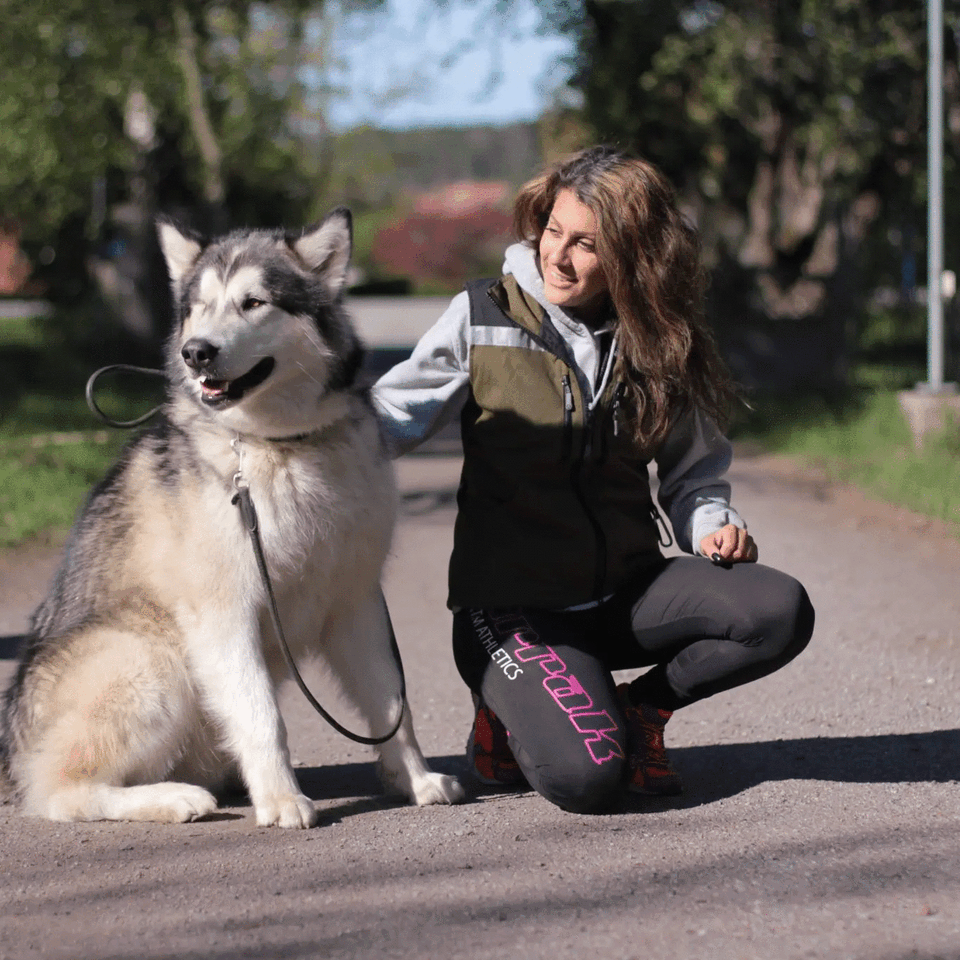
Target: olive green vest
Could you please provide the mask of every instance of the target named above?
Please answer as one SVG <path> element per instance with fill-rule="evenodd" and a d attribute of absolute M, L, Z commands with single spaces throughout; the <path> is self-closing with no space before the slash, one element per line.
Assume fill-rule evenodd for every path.
<path fill-rule="evenodd" d="M 521 606 L 563 608 L 598 600 L 614 591 L 635 568 L 658 553 L 659 535 L 647 471 L 650 456 L 637 449 L 619 414 L 620 384 L 609 381 L 596 407 L 588 412 L 584 399 L 589 388 L 544 309 L 508 275 L 498 281 L 479 281 L 467 285 L 470 301 L 470 394 L 461 417 L 464 456 L 449 580 L 449 604 L 452 608 Z"/>

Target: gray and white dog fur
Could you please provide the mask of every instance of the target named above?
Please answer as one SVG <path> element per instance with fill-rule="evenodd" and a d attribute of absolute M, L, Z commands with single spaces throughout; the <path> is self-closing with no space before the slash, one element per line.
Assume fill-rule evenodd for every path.
<path fill-rule="evenodd" d="M 250 490 L 285 633 L 295 658 L 317 657 L 327 666 L 373 736 L 388 732 L 399 713 L 401 680 L 379 582 L 395 519 L 397 490 L 369 399 L 356 382 L 363 350 L 341 301 L 352 245 L 350 212 L 337 208 L 318 226 L 299 234 L 260 230 L 238 231 L 208 245 L 164 220 L 157 227 L 172 284 L 178 318 L 167 348 L 168 396 L 155 423 L 134 439 L 79 514 L 49 593 L 33 615 L 21 662 L 3 703 L 0 769 L 24 813 L 60 820 L 119 820 L 188 821 L 211 813 L 218 806 L 214 795 L 239 774 L 249 793 L 258 825 L 304 828 L 317 822 L 315 806 L 300 790 L 291 763 L 276 691 L 288 672 L 268 618 L 267 596 L 239 510 L 232 502 L 238 471 Z M 383 784 L 418 804 L 459 802 L 464 794 L 457 779 L 428 770 L 407 709 L 399 732 L 379 749 Z"/>

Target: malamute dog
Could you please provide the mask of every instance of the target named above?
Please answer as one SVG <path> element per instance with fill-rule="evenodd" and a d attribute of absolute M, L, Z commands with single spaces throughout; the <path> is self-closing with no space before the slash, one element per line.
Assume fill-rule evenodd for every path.
<path fill-rule="evenodd" d="M 61 820 L 192 820 L 216 809 L 215 792 L 239 773 L 250 795 L 258 824 L 301 828 L 316 823 L 316 808 L 300 791 L 291 766 L 276 690 L 287 671 L 267 614 L 267 596 L 234 494 L 239 484 L 248 484 L 284 630 L 294 656 L 320 656 L 375 736 L 388 732 L 400 710 L 400 676 L 378 583 L 394 523 L 396 492 L 372 408 L 356 380 L 363 354 L 340 300 L 352 246 L 350 214 L 341 208 L 308 232 L 240 231 L 207 245 L 164 221 L 158 227 L 179 316 L 167 350 L 168 398 L 156 422 L 131 443 L 114 469 L 92 493 L 74 528 L 49 594 L 34 614 L 23 658 L 4 700 L 0 766 L 25 813 Z M 464 793 L 455 778 L 429 772 L 407 713 L 397 734 L 379 748 L 384 783 L 418 804 L 459 802 Z"/>

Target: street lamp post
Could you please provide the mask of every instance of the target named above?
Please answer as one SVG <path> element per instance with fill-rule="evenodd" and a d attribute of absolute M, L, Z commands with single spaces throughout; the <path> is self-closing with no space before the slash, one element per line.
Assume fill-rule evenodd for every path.
<path fill-rule="evenodd" d="M 942 0 L 928 0 L 928 261 L 927 284 L 928 320 L 928 376 L 926 388 L 933 395 L 944 391 L 944 335 L 942 279 L 943 273 L 943 19 Z"/>
<path fill-rule="evenodd" d="M 917 445 L 921 445 L 926 434 L 941 430 L 951 421 L 955 426 L 960 416 L 960 395 L 956 383 L 944 383 L 944 331 L 943 308 L 944 286 L 943 253 L 943 15 L 942 0 L 927 0 L 928 22 L 928 253 L 927 286 L 928 323 L 927 342 L 927 381 L 916 385 L 914 390 L 901 391 L 897 397 Z"/>

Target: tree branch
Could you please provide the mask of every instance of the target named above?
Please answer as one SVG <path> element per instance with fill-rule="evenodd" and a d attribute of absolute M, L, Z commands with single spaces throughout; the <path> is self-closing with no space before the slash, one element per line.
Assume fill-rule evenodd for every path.
<path fill-rule="evenodd" d="M 198 43 L 189 14 L 181 4 L 174 6 L 174 19 L 177 36 L 177 56 L 184 79 L 188 115 L 191 129 L 198 145 L 204 171 L 202 187 L 205 200 L 215 206 L 221 205 L 226 197 L 222 175 L 222 154 L 206 107 L 197 51 Z"/>

